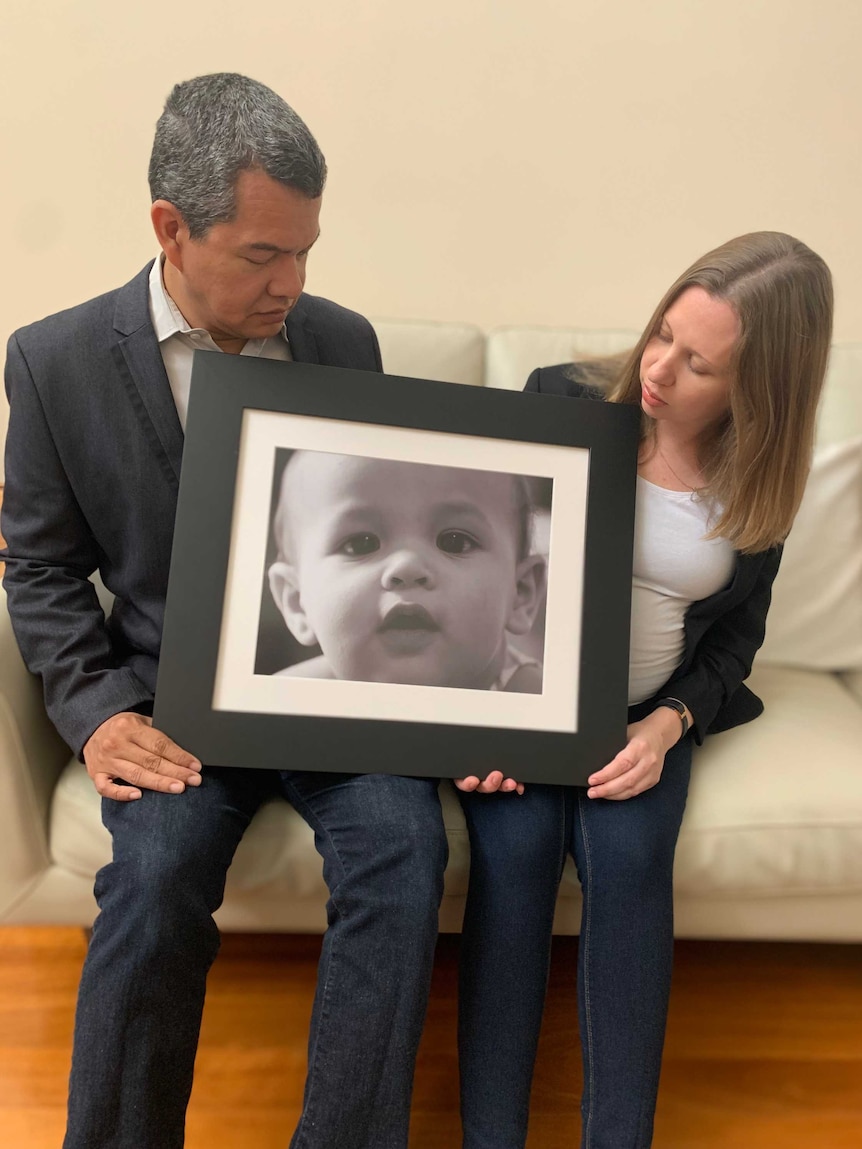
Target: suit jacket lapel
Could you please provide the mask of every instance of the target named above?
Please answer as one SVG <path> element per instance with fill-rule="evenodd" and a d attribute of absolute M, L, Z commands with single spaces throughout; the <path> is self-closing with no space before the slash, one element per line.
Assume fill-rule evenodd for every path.
<path fill-rule="evenodd" d="M 308 323 L 304 297 L 300 296 L 299 300 L 287 318 L 287 335 L 293 359 L 298 362 L 316 364 L 320 362 L 320 356 L 317 341 L 313 330 Z"/>
<path fill-rule="evenodd" d="M 139 412 L 143 426 L 173 485 L 179 485 L 184 437 L 157 340 L 153 329 L 149 311 L 148 282 L 151 263 L 118 293 L 113 326 L 119 337 L 113 349 L 119 371 Z"/>

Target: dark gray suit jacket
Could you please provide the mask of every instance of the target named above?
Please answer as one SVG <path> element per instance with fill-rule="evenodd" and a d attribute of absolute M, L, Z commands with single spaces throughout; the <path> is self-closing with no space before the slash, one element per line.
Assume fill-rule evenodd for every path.
<path fill-rule="evenodd" d="M 77 754 L 100 722 L 123 710 L 146 707 L 155 688 L 184 438 L 148 310 L 149 264 L 126 286 L 17 331 L 9 340 L 5 379 L 10 406 L 2 528 L 6 541 L 4 582 L 14 631 L 28 667 L 42 677 L 47 711 L 62 736 Z M 303 294 L 289 316 L 287 330 L 293 356 L 296 361 L 380 371 L 378 340 L 366 319 L 326 300 Z M 89 577 L 97 569 L 116 601 L 106 621 Z"/>

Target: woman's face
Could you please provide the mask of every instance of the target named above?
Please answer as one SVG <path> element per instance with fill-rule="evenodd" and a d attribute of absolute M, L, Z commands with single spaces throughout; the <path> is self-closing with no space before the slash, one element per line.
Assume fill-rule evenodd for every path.
<path fill-rule="evenodd" d="M 710 296 L 703 288 L 695 286 L 685 290 L 668 308 L 655 335 L 648 342 L 641 357 L 640 376 L 642 391 L 641 406 L 645 413 L 658 421 L 695 436 L 707 432 L 723 421 L 729 412 L 733 354 L 739 337 L 739 321 L 735 311 L 727 302 Z"/>

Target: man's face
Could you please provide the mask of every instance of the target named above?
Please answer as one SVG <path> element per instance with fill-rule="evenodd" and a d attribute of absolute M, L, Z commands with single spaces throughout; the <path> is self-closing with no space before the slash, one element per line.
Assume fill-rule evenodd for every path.
<path fill-rule="evenodd" d="M 286 468 L 283 491 L 282 543 L 288 558 L 280 605 L 288 626 L 301 643 L 318 642 L 335 678 L 487 689 L 499 674 L 506 645 L 505 630 L 524 631 L 532 623 L 543 561 L 534 557 L 519 561 L 515 480 L 510 475 L 300 451 Z"/>
<path fill-rule="evenodd" d="M 201 239 L 191 239 L 181 216 L 174 248 L 166 254 L 165 283 L 189 325 L 206 329 L 227 350 L 239 350 L 230 344 L 249 339 L 277 335 L 305 285 L 307 256 L 319 233 L 320 198 L 310 199 L 257 170 L 241 172 L 236 185 L 236 216 L 231 222 L 214 224 Z"/>

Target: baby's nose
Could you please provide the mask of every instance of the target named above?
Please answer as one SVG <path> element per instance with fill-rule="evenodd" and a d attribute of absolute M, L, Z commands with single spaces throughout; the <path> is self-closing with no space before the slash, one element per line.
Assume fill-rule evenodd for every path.
<path fill-rule="evenodd" d="M 427 589 L 431 587 L 433 578 L 430 566 L 424 559 L 421 552 L 417 549 L 403 549 L 392 555 L 384 569 L 382 581 L 385 589 L 396 589 L 414 586 L 420 586 Z"/>

